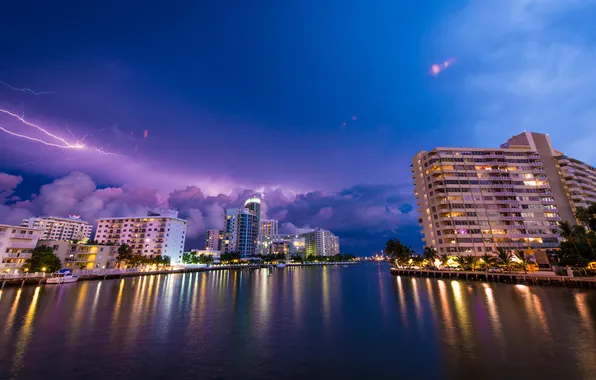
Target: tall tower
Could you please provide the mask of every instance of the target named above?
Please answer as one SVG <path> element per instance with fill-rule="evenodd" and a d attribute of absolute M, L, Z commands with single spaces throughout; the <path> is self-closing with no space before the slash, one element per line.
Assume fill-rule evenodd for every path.
<path fill-rule="evenodd" d="M 255 196 L 254 196 L 245 201 L 245 208 L 252 212 L 257 218 L 260 222 L 260 213 L 261 205 L 260 207 L 261 199 Z"/>

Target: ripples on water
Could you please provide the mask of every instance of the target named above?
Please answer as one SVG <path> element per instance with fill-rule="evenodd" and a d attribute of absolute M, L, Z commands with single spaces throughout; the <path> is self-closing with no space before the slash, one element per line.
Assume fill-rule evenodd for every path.
<path fill-rule="evenodd" d="M 284 268 L 275 270 L 229 271 L 152 276 L 43 287 L 5 288 L 0 297 L 0 378 L 29 379 L 45 378 L 128 379 L 168 378 L 270 378 L 274 379 L 361 378 L 557 378 L 596 378 L 596 292 L 573 289 L 537 287 L 390 276 L 386 264 L 369 263 L 347 268 L 337 267 Z"/>

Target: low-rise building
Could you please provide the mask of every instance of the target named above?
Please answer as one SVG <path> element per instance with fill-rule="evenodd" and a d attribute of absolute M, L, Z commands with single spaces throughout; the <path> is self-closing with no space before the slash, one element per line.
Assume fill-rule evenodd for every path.
<path fill-rule="evenodd" d="M 39 240 L 38 246 L 44 245 L 52 248 L 56 256 L 61 260 L 63 268 L 82 269 L 90 270 L 95 269 L 106 269 L 116 267 L 118 252 L 118 246 L 114 245 L 90 245 L 75 243 L 69 241 Z"/>
<path fill-rule="evenodd" d="M 31 258 L 33 248 L 35 248 L 40 237 L 42 236 L 43 230 L 35 228 L 31 228 L 0 224 L 0 271 L 5 272 L 18 272 L 26 261 Z"/>

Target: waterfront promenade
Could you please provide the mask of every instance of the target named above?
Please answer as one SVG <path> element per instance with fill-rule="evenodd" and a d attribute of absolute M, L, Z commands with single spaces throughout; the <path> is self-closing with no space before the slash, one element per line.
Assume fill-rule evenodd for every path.
<path fill-rule="evenodd" d="M 596 278 L 573 277 L 534 273 L 496 273 L 473 271 L 449 271 L 414 269 L 391 268 L 391 274 L 398 276 L 409 276 L 431 278 L 442 278 L 478 281 L 516 284 L 537 285 L 547 285 L 596 289 Z"/>
<path fill-rule="evenodd" d="M 79 276 L 79 280 L 83 281 L 88 280 L 98 280 L 151 275 L 162 274 L 185 273 L 227 270 L 246 270 L 266 268 L 275 268 L 276 266 L 272 264 L 258 263 L 260 264 L 227 264 L 206 266 L 196 266 L 185 268 L 180 268 L 157 270 L 119 269 L 83 270 L 74 271 L 74 274 Z M 7 286 L 14 285 L 19 286 L 40 284 L 44 284 L 48 278 L 52 277 L 52 274 L 44 273 L 23 273 L 19 274 L 0 274 L 0 290 Z M 287 263 L 287 267 L 308 266 L 323 266 L 354 265 L 358 262 L 351 261 L 349 262 L 320 262 L 298 263 Z"/>

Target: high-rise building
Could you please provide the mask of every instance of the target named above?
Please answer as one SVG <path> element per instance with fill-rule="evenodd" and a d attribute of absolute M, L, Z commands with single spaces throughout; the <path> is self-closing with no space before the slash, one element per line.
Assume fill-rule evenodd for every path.
<path fill-rule="evenodd" d="M 205 249 L 213 251 L 221 251 L 222 249 L 225 233 L 225 229 L 207 229 L 205 233 Z"/>
<path fill-rule="evenodd" d="M 268 236 L 271 237 L 277 235 L 278 235 L 278 221 L 273 219 L 262 219 L 260 222 L 260 234 L 264 236 Z"/>
<path fill-rule="evenodd" d="M 133 253 L 149 256 L 164 255 L 169 256 L 173 263 L 181 262 L 186 236 L 187 221 L 177 217 L 177 212 L 173 210 L 166 210 L 159 212 L 149 212 L 147 216 L 107 218 L 98 219 L 95 240 L 100 244 L 112 243 L 117 244 L 127 244 L 133 249 Z"/>
<path fill-rule="evenodd" d="M 553 148 L 547 134 L 525 132 L 511 138 L 499 148 L 436 148 L 430 151 L 422 151 L 414 156 L 412 165 L 415 193 L 421 216 L 419 220 L 424 238 L 425 245 L 437 248 L 440 254 L 458 255 L 495 253 L 498 247 L 510 250 L 518 249 L 531 253 L 542 253 L 558 246 L 558 222 L 562 220 L 576 223 L 574 214 L 576 207 L 587 205 L 594 193 L 594 169 L 578 161 L 573 161 Z"/>
<path fill-rule="evenodd" d="M 32 255 L 31 250 L 36 247 L 38 240 L 42 235 L 44 231 L 40 229 L 7 225 L 0 224 L 0 271 L 5 272 L 18 272 L 28 258 L 29 260 Z"/>
<path fill-rule="evenodd" d="M 560 155 L 556 157 L 559 167 L 559 171 L 563 180 L 572 207 L 574 211 L 579 207 L 585 208 L 596 203 L 596 168 L 576 159 L 568 157 L 565 155 Z"/>
<path fill-rule="evenodd" d="M 50 216 L 44 217 L 33 217 L 23 220 L 22 225 L 23 227 L 34 228 L 38 228 L 43 230 L 42 238 L 48 240 L 65 240 L 86 243 L 90 237 L 92 230 L 92 225 L 86 222 L 81 220 L 79 216 L 72 215 L 67 218 L 54 217 Z"/>
<path fill-rule="evenodd" d="M 258 245 L 257 250 L 259 255 L 267 255 L 271 254 L 271 245 L 274 239 L 278 234 L 278 221 L 271 219 L 264 219 L 260 221 L 260 229 L 258 241 Z"/>
<path fill-rule="evenodd" d="M 245 208 L 235 208 L 226 210 L 226 216 L 224 230 L 225 235 L 223 245 L 223 252 L 227 253 L 232 252 L 238 252 L 242 258 L 246 258 L 254 256 L 258 254 L 258 241 L 260 225 L 259 221 L 260 217 L 260 199 L 256 198 L 251 198 L 245 202 Z"/>
<path fill-rule="evenodd" d="M 305 240 L 306 256 L 334 256 L 340 253 L 339 240 L 337 236 L 333 235 L 330 231 L 317 228 L 314 231 L 301 235 Z"/>

